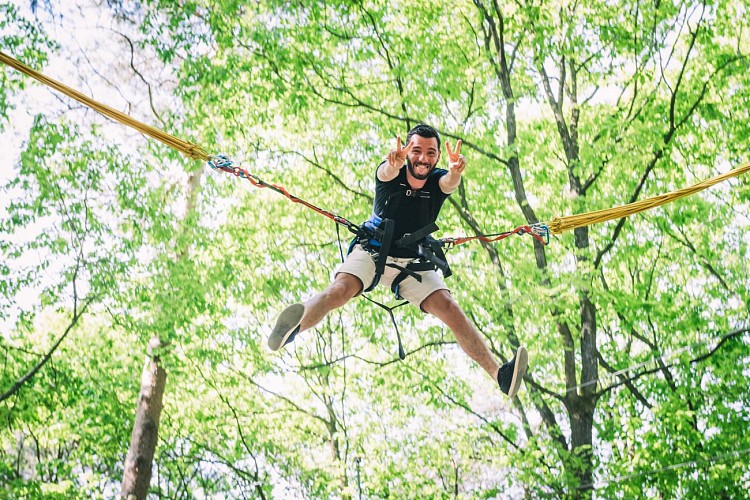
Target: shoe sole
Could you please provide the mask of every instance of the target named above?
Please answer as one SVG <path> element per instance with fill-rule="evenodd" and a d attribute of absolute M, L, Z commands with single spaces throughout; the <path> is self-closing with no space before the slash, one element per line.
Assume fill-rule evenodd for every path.
<path fill-rule="evenodd" d="M 273 351 L 279 350 L 285 343 L 300 323 L 305 310 L 303 304 L 293 304 L 282 311 L 268 339 L 268 347 Z"/>
<path fill-rule="evenodd" d="M 528 355 L 525 347 L 521 346 L 517 350 L 514 370 L 508 395 L 511 398 L 515 397 L 519 389 L 528 365 Z"/>

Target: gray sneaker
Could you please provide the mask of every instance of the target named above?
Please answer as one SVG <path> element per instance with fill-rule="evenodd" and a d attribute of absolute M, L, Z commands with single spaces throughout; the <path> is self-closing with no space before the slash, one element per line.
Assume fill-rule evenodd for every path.
<path fill-rule="evenodd" d="M 502 391 L 511 398 L 515 397 L 520 387 L 522 380 L 527 368 L 528 360 L 528 356 L 525 347 L 521 346 L 518 349 L 513 359 L 501 366 L 498 372 L 497 380 Z"/>
<path fill-rule="evenodd" d="M 287 344 L 293 341 L 300 328 L 300 324 L 305 310 L 302 304 L 297 303 L 290 306 L 283 310 L 279 316 L 271 334 L 268 339 L 268 346 L 272 351 L 276 351 Z"/>

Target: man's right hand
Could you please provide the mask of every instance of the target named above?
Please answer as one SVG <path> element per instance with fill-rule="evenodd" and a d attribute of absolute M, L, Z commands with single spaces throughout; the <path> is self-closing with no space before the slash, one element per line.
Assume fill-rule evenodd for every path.
<path fill-rule="evenodd" d="M 385 161 L 381 163 L 377 171 L 377 176 L 380 181 L 385 182 L 390 182 L 398 176 L 401 169 L 404 166 L 407 156 L 413 145 L 412 141 L 404 148 L 402 146 L 400 137 L 397 137 L 396 148 L 390 151 L 387 156 Z"/>
<path fill-rule="evenodd" d="M 387 156 L 387 162 L 389 170 L 393 171 L 395 169 L 400 170 L 403 166 L 407 157 L 407 156 L 413 145 L 413 144 L 410 140 L 409 144 L 404 148 L 402 147 L 401 140 L 399 136 L 397 136 L 396 148 L 390 151 Z"/>

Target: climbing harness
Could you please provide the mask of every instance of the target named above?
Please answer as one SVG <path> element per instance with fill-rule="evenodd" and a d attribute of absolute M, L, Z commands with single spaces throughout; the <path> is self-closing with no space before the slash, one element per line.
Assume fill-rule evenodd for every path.
<path fill-rule="evenodd" d="M 433 238 L 431 234 L 439 228 L 436 224 L 431 223 L 412 233 L 407 233 L 397 240 L 393 241 L 393 233 L 396 222 L 392 219 L 382 219 L 376 215 L 372 215 L 370 219 L 361 225 L 356 237 L 350 243 L 349 254 L 357 244 L 372 255 L 376 263 L 376 270 L 374 280 L 365 288 L 365 292 L 369 292 L 376 287 L 386 267 L 396 268 L 402 272 L 395 278 L 391 288 L 396 298 L 401 298 L 398 292 L 399 285 L 406 277 L 411 276 L 421 282 L 420 271 L 433 270 L 440 270 L 446 278 L 452 274 L 442 249 L 442 242 Z M 407 249 L 412 251 L 416 256 L 414 260 L 405 266 L 387 262 L 387 258 L 390 254 L 392 248 Z"/>

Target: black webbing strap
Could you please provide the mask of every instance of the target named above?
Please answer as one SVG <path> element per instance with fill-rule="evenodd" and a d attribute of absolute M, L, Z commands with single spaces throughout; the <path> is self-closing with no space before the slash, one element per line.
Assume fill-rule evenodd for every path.
<path fill-rule="evenodd" d="M 385 310 L 389 313 L 391 320 L 397 335 L 398 347 L 398 354 L 400 359 L 403 360 L 405 359 L 406 355 L 401 338 L 400 331 L 394 315 L 393 310 L 404 305 L 408 304 L 410 302 L 404 301 L 394 306 L 389 307 L 382 303 L 372 299 L 366 295 L 362 294 L 361 297 L 378 306 Z"/>
<path fill-rule="evenodd" d="M 417 273 L 421 271 L 440 269 L 445 279 L 453 274 L 447 262 L 440 242 L 428 235 L 417 245 L 420 261 L 410 263 L 404 267 L 400 267 L 401 271 L 392 282 L 391 289 L 397 299 L 401 299 L 399 292 L 400 285 L 406 278 L 410 276 L 414 277 L 421 282 L 421 277 Z M 392 264 L 388 265 L 392 267 L 399 267 Z"/>
<path fill-rule="evenodd" d="M 350 244 L 349 253 L 358 242 L 375 257 L 376 252 L 375 273 L 372 283 L 362 292 L 370 292 L 377 286 L 386 266 L 400 270 L 399 274 L 392 283 L 391 289 L 397 299 L 402 299 L 399 293 L 399 288 L 404 279 L 411 276 L 418 281 L 422 282 L 422 277 L 419 272 L 440 269 L 445 277 L 451 276 L 451 272 L 446 260 L 441 243 L 432 237 L 431 233 L 437 230 L 438 226 L 433 222 L 414 232 L 405 235 L 394 243 L 393 236 L 395 225 L 394 220 L 385 218 L 377 226 L 365 224 L 360 225 L 357 237 Z M 386 262 L 392 245 L 402 248 L 409 247 L 419 255 L 420 260 L 403 266 Z M 392 310 L 409 302 L 403 302 L 393 307 L 389 307 L 362 294 L 362 297 L 388 311 L 397 335 L 400 360 L 405 358 L 405 353 L 401 339 L 400 333 Z M 381 245 L 372 244 L 373 240 Z M 343 261 L 343 252 L 341 256 Z"/>
<path fill-rule="evenodd" d="M 420 282 L 422 281 L 422 276 L 418 274 L 421 271 L 429 271 L 435 269 L 435 265 L 430 262 L 420 262 L 420 261 L 408 263 L 406 267 L 397 266 L 393 264 L 388 265 L 402 270 L 394 279 L 391 285 L 391 290 L 396 298 L 397 299 L 401 300 L 404 298 L 399 295 L 399 286 L 409 276 L 413 277 Z"/>
<path fill-rule="evenodd" d="M 393 263 L 388 263 L 387 266 L 393 268 L 397 269 L 406 276 L 410 276 L 414 278 L 421 283 L 423 277 L 418 273 L 421 271 L 433 270 L 436 267 L 432 264 L 427 262 L 420 262 L 418 261 L 409 263 L 405 266 L 401 266 L 397 264 Z"/>
<path fill-rule="evenodd" d="M 382 231 L 382 237 L 377 259 L 376 264 L 375 275 L 372 282 L 364 291 L 369 292 L 373 290 L 377 285 L 381 276 L 385 270 L 388 256 L 393 238 L 393 233 L 395 226 L 395 222 L 391 219 L 384 219 L 378 229 Z"/>
<path fill-rule="evenodd" d="M 428 238 L 425 242 L 419 244 L 419 254 L 425 258 L 435 266 L 442 271 L 444 278 L 451 276 L 452 272 L 447 262 L 445 255 L 439 242 L 433 238 Z"/>
<path fill-rule="evenodd" d="M 407 247 L 416 243 L 430 235 L 432 233 L 438 230 L 440 228 L 433 222 L 412 233 L 408 233 L 403 236 L 395 242 L 396 246 L 400 248 Z"/>
<path fill-rule="evenodd" d="M 449 277 L 452 273 L 446 259 L 440 242 L 432 237 L 431 233 L 437 230 L 438 226 L 433 222 L 411 233 L 406 234 L 397 241 L 393 242 L 393 234 L 395 226 L 395 221 L 391 219 L 385 219 L 375 228 L 367 228 L 365 223 L 359 229 L 363 231 L 350 247 L 350 252 L 356 241 L 360 241 L 363 246 L 375 256 L 377 252 L 375 274 L 372 282 L 363 292 L 370 292 L 377 286 L 386 266 L 394 268 L 401 271 L 393 281 L 391 288 L 396 298 L 401 298 L 398 292 L 399 286 L 403 280 L 410 276 L 421 282 L 422 278 L 419 272 L 437 269 L 441 270 L 445 278 Z M 400 248 L 412 248 L 421 260 L 402 266 L 387 262 L 388 256 L 393 245 Z M 367 244 L 375 238 L 380 243 L 379 247 L 374 247 Z"/>
<path fill-rule="evenodd" d="M 376 274 L 381 274 L 384 272 L 386 264 L 393 238 L 393 233 L 395 226 L 395 222 L 391 219 L 384 219 L 381 226 L 383 233 L 381 241 L 381 245 L 376 264 Z"/>
<path fill-rule="evenodd" d="M 400 359 L 404 360 L 406 356 L 397 322 L 394 315 L 393 310 L 409 303 L 405 301 L 390 307 L 369 297 L 363 293 L 361 297 L 382 308 L 388 312 L 397 335 L 398 347 L 398 354 Z M 371 237 L 372 233 L 378 234 L 382 234 L 382 231 L 378 230 L 371 232 L 367 232 L 364 226 L 361 226 L 357 237 L 350 244 L 348 253 L 352 253 L 351 252 L 356 243 L 366 241 Z M 345 262 L 341 242 L 338 223 L 336 226 L 340 255 L 342 263 Z M 371 291 L 378 283 L 380 276 L 376 274 L 373 283 L 366 291 Z"/>

